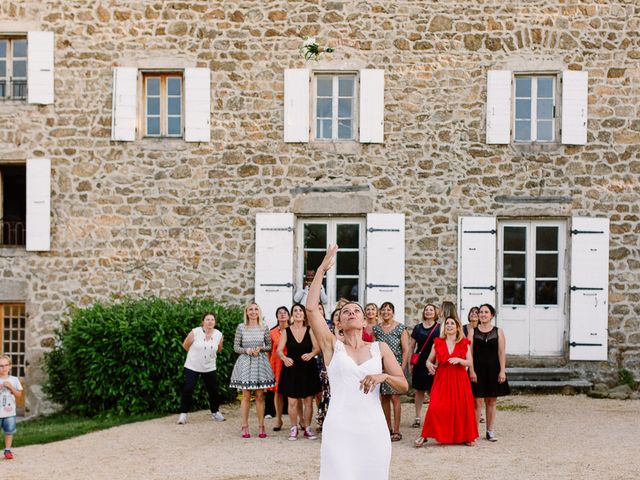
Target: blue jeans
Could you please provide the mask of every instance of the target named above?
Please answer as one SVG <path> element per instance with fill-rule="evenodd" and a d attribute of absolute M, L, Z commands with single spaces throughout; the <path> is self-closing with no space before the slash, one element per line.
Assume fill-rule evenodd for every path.
<path fill-rule="evenodd" d="M 13 417 L 0 418 L 0 426 L 6 435 L 12 435 L 16 433 L 16 416 L 11 416 Z"/>
<path fill-rule="evenodd" d="M 217 388 L 217 378 L 216 371 L 206 372 L 196 372 L 187 368 L 184 368 L 185 376 L 181 398 L 180 413 L 188 413 L 191 408 L 193 392 L 194 391 L 196 382 L 199 376 L 203 378 L 208 395 L 210 409 L 213 414 L 219 410 L 219 398 Z"/>

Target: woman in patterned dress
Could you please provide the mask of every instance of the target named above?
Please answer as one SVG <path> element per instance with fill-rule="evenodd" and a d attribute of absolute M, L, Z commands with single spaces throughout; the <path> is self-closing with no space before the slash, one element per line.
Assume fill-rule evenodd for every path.
<path fill-rule="evenodd" d="M 404 372 L 408 369 L 410 352 L 409 343 L 409 337 L 405 326 L 394 320 L 394 313 L 395 309 L 393 304 L 389 302 L 384 302 L 380 308 L 381 323 L 373 327 L 373 331 L 375 336 L 376 341 L 386 343 L 390 348 Z M 387 384 L 383 383 L 380 390 L 382 407 L 387 421 L 391 436 L 391 441 L 398 441 L 402 439 L 402 435 L 400 431 L 401 408 L 400 399 L 400 394 L 394 390 Z M 391 418 L 391 405 L 393 405 L 393 428 Z"/>
<path fill-rule="evenodd" d="M 242 438 L 250 438 L 248 421 L 250 405 L 251 391 L 255 392 L 256 411 L 259 425 L 259 438 L 267 438 L 264 425 L 264 411 L 265 407 L 264 394 L 265 389 L 275 386 L 275 379 L 267 354 L 271 352 L 272 344 L 268 327 L 263 324 L 261 311 L 257 303 L 249 303 L 245 309 L 244 316 L 244 323 L 239 324 L 236 331 L 234 342 L 234 351 L 239 354 L 233 369 L 230 381 L 230 387 L 242 390 L 241 410 L 242 422 Z"/>

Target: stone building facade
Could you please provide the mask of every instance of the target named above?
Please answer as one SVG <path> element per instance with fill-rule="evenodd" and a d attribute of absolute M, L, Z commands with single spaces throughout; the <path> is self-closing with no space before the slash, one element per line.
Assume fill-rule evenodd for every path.
<path fill-rule="evenodd" d="M 5 0 L 0 5 L 1 74 L 0 141 L 4 229 L 26 223 L 25 239 L 4 234 L 0 251 L 0 301 L 3 307 L 3 350 L 12 352 L 27 386 L 26 410 L 33 415 L 46 410 L 41 362 L 69 308 L 119 296 L 210 296 L 224 303 L 242 304 L 257 296 L 268 319 L 274 305 L 287 302 L 328 241 L 344 245 L 338 270 L 326 282 L 329 304 L 344 295 L 363 302 L 393 299 L 398 319 L 414 325 L 426 301 L 456 300 L 464 319 L 470 305 L 488 301 L 498 306 L 497 324 L 505 328 L 511 358 L 529 364 L 565 364 L 595 378 L 609 379 L 623 366 L 640 375 L 640 6 L 634 1 L 321 1 L 119 1 Z M 307 62 L 298 51 L 306 35 L 335 50 Z"/>

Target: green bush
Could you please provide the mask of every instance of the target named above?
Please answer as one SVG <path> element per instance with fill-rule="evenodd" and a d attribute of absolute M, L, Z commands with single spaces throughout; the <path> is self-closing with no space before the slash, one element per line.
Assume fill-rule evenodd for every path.
<path fill-rule="evenodd" d="M 57 346 L 45 356 L 45 370 L 48 375 L 45 392 L 51 400 L 63 405 L 64 410 L 84 415 L 94 415 L 105 412 L 135 414 L 151 412 L 164 413 L 177 412 L 183 377 L 183 367 L 186 355 L 181 343 L 191 329 L 201 324 L 202 314 L 212 310 L 217 318 L 216 326 L 224 335 L 223 350 L 217 356 L 218 387 L 222 402 L 235 397 L 237 391 L 228 389 L 229 379 L 236 356 L 232 349 L 236 326 L 242 321 L 242 308 L 226 308 L 208 299 L 196 298 L 173 301 L 154 298 L 137 300 L 128 299 L 112 304 L 97 303 L 88 308 L 75 310 L 59 331 Z M 194 395 L 194 407 L 205 408 L 208 404 L 201 380 Z"/>

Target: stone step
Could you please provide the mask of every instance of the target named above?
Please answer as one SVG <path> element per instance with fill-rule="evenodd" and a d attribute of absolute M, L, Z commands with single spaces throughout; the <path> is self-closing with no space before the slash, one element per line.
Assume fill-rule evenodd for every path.
<path fill-rule="evenodd" d="M 509 384 L 513 393 L 537 393 L 542 394 L 553 393 L 570 394 L 585 393 L 592 389 L 592 383 L 586 380 L 577 379 L 565 380 L 513 380 L 509 379 Z"/>
<path fill-rule="evenodd" d="M 564 368 L 529 368 L 514 367 L 506 369 L 507 377 L 510 381 L 567 381 L 575 379 L 579 376 L 577 373 L 571 370 Z"/>

